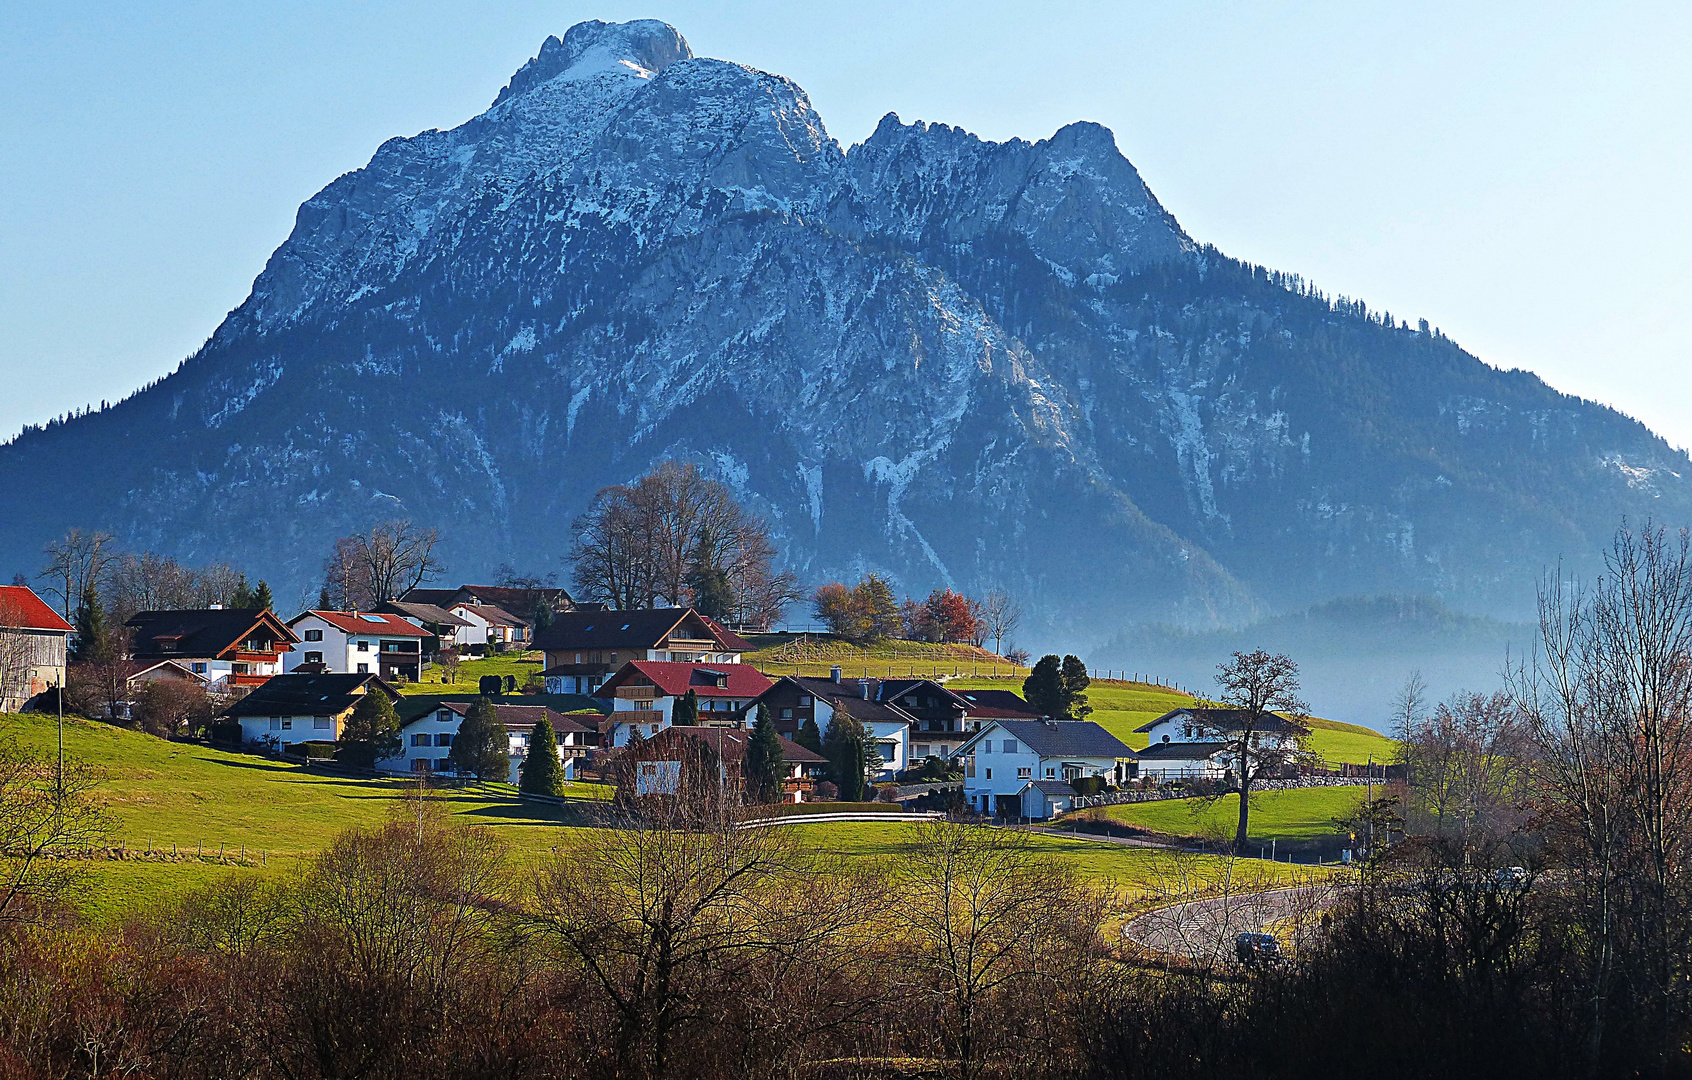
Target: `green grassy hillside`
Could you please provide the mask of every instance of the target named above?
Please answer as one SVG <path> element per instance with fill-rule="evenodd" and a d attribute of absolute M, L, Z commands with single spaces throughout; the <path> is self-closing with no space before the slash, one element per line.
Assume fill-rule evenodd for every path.
<path fill-rule="evenodd" d="M 827 677 L 833 665 L 840 665 L 846 677 L 932 677 L 1015 675 L 1019 683 L 1029 669 L 1009 664 L 991 651 L 964 644 L 943 644 L 889 639 L 862 646 L 830 634 L 753 634 L 748 642 L 756 647 L 742 658 L 772 677 L 794 674 Z"/>
<path fill-rule="evenodd" d="M 399 688 L 403 694 L 476 693 L 479 679 L 484 676 L 514 677 L 520 689 L 531 676 L 540 672 L 543 666 L 542 654 L 538 652 L 512 653 L 495 655 L 480 659 L 468 660 L 461 662 L 456 682 L 444 682 L 445 674 L 438 665 L 425 673 L 422 682 L 402 684 Z"/>
<path fill-rule="evenodd" d="M 1325 787 L 1261 792 L 1253 797 L 1248 835 L 1255 840 L 1318 839 L 1335 836 L 1334 819 L 1351 816 L 1365 796 L 1365 787 Z M 1201 837 L 1213 834 L 1233 835 L 1239 811 L 1238 795 L 1227 795 L 1208 805 L 1201 799 L 1188 799 L 1114 806 L 1084 812 L 1088 817 L 1105 818 L 1172 836 Z"/>

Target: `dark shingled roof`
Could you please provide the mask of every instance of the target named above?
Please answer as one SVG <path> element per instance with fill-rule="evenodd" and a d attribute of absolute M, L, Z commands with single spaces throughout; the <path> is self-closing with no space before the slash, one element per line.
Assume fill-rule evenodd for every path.
<path fill-rule="evenodd" d="M 1131 758 L 1136 755 L 1129 747 L 1095 722 L 1082 720 L 1051 721 L 1006 719 L 994 721 L 982 728 L 984 732 L 996 726 L 1043 757 L 1086 757 Z"/>
<path fill-rule="evenodd" d="M 451 626 L 471 626 L 469 622 L 435 604 L 419 602 L 387 602 L 377 606 L 375 610 L 379 613 L 394 614 L 419 620 L 426 624 L 430 623 Z"/>
<path fill-rule="evenodd" d="M 828 701 L 833 708 L 861 722 L 888 722 L 909 723 L 912 719 L 911 715 L 888 702 L 860 697 L 858 680 L 844 680 L 837 683 L 828 678 L 791 676 L 785 680 L 796 684 L 812 696 Z M 871 680 L 871 694 L 876 693 L 878 680 Z"/>
<path fill-rule="evenodd" d="M 223 715 L 233 718 L 245 716 L 273 716 L 336 715 L 354 706 L 362 695 L 356 691 L 368 684 L 370 692 L 385 692 L 396 701 L 400 695 L 375 675 L 356 673 L 299 674 L 291 673 L 274 676 L 232 705 Z"/>
<path fill-rule="evenodd" d="M 1012 691 L 1000 689 L 954 691 L 969 704 L 968 716 L 973 718 L 1040 719 L 1042 714 L 1021 697 Z"/>
<path fill-rule="evenodd" d="M 1221 743 L 1175 742 L 1164 743 L 1158 742 L 1135 754 L 1141 761 L 1166 759 L 1185 760 L 1202 760 L 1226 749 L 1226 745 Z"/>
<path fill-rule="evenodd" d="M 1248 710 L 1228 708 L 1200 707 L 1189 707 L 1172 710 L 1143 726 L 1136 729 L 1137 733 L 1149 732 L 1156 725 L 1184 715 L 1210 728 L 1221 731 L 1237 731 L 1243 729 L 1250 714 Z M 1275 713 L 1267 713 L 1260 722 L 1256 730 L 1266 733 L 1280 733 L 1307 734 L 1308 730 L 1304 725 Z"/>
<path fill-rule="evenodd" d="M 1032 781 L 1030 785 L 1047 795 L 1060 796 L 1075 796 L 1078 792 L 1067 782 L 1055 779 L 1040 779 Z"/>
<path fill-rule="evenodd" d="M 690 614 L 699 619 L 707 635 L 715 641 L 721 651 L 748 651 L 749 645 L 743 640 L 687 608 L 598 611 L 579 610 L 556 614 L 546 628 L 538 632 L 533 647 L 545 651 L 617 649 L 640 650 L 655 648 Z"/>
<path fill-rule="evenodd" d="M 684 738 L 698 739 L 711 745 L 724 761 L 742 761 L 753 733 L 749 730 L 691 726 L 671 726 L 633 747 L 619 748 L 636 760 L 641 760 L 644 753 L 663 752 L 667 742 Z M 826 764 L 826 758 L 781 736 L 780 744 L 784 762 L 809 765 Z"/>
<path fill-rule="evenodd" d="M 192 609 L 182 610 L 137 612 L 125 625 L 135 629 L 133 656 L 137 659 L 168 659 L 182 657 L 215 657 L 233 647 L 247 637 L 249 632 L 262 622 L 267 624 L 278 642 L 284 646 L 300 641 L 272 612 L 240 609 Z M 174 641 L 175 647 L 165 651 L 161 643 L 166 640 Z"/>
<path fill-rule="evenodd" d="M 587 726 L 565 715 L 545 706 L 527 705 L 511 705 L 495 703 L 494 707 L 498 720 L 509 730 L 530 731 L 543 716 L 549 720 L 555 732 L 564 733 L 584 733 L 598 728 Z M 474 702 L 443 702 L 438 707 L 452 712 L 462 718 L 474 707 Z M 407 722 L 405 727 L 427 718 L 433 713 L 425 713 Z M 596 720 L 599 714 L 592 714 Z"/>

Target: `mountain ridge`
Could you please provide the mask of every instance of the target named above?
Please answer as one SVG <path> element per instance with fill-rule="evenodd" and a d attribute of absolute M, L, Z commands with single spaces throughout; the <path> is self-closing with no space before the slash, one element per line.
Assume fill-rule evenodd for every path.
<path fill-rule="evenodd" d="M 41 544 L 70 525 L 109 527 L 131 543 L 195 559 L 231 558 L 306 598 L 332 538 L 392 516 L 440 525 L 453 573 L 473 576 L 503 561 L 552 569 L 568 548 L 568 524 L 600 485 L 632 479 L 664 455 L 696 460 L 769 518 L 792 566 L 810 582 L 877 569 L 906 589 L 1004 587 L 1026 599 L 1034 635 L 1087 643 L 1134 622 L 1229 626 L 1350 594 L 1427 593 L 1484 614 L 1521 612 L 1544 562 L 1592 551 L 1621 517 L 1692 518 L 1687 457 L 1621 414 L 1562 395 L 1530 374 L 1493 370 L 1439 335 L 1384 324 L 1358 302 L 1327 300 L 1290 276 L 1239 263 L 1187 236 L 1101 126 L 1078 121 L 1039 141 L 988 142 L 956 128 L 886 116 L 867 140 L 843 151 L 792 80 L 693 53 L 671 26 L 583 23 L 544 44 L 480 115 L 455 128 L 385 141 L 369 162 L 314 194 L 242 303 L 174 374 L 110 409 L 0 446 L 0 481 L 39 492 L 0 525 L 0 556 L 33 570 Z"/>

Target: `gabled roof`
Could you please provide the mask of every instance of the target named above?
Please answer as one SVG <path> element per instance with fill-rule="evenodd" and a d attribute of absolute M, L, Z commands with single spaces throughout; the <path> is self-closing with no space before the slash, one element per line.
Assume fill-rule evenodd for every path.
<path fill-rule="evenodd" d="M 744 761 L 747 746 L 753 734 L 750 730 L 691 726 L 671 726 L 638 744 L 638 750 L 628 746 L 622 749 L 638 760 L 648 751 L 662 752 L 666 743 L 681 739 L 697 739 L 710 745 L 725 762 Z M 787 763 L 806 764 L 826 764 L 827 758 L 780 736 L 783 761 Z"/>
<path fill-rule="evenodd" d="M 1049 796 L 1074 796 L 1078 793 L 1068 782 L 1055 779 L 1039 779 L 1031 781 L 1023 790 L 1027 787 L 1032 787 Z"/>
<path fill-rule="evenodd" d="M 800 676 L 785 676 L 779 681 L 793 684 L 811 696 L 827 700 L 834 709 L 862 722 L 892 722 L 911 723 L 915 718 L 891 703 L 861 696 L 859 682 L 855 680 L 834 681 L 828 678 Z M 871 680 L 871 695 L 875 693 L 875 680 Z"/>
<path fill-rule="evenodd" d="M 530 705 L 510 705 L 495 703 L 494 708 L 499 721 L 509 730 L 528 731 L 544 717 L 550 721 L 555 732 L 566 733 L 584 733 L 598 729 L 589 727 L 566 715 L 544 706 Z M 404 726 L 408 726 L 430 717 L 434 712 L 442 709 L 450 711 L 462 719 L 474 707 L 474 702 L 454 702 L 439 702 L 437 709 L 408 721 Z"/>
<path fill-rule="evenodd" d="M 1250 715 L 1249 710 L 1229 708 L 1205 707 L 1186 707 L 1172 710 L 1143 726 L 1136 729 L 1137 733 L 1149 732 L 1152 728 L 1165 722 L 1187 717 L 1211 729 L 1224 732 L 1243 730 Z M 1265 733 L 1286 734 L 1308 734 L 1308 729 L 1303 724 L 1276 713 L 1266 713 L 1255 729 Z"/>
<path fill-rule="evenodd" d="M 470 626 L 470 623 L 442 607 L 429 603 L 387 602 L 375 608 L 379 612 L 417 619 L 425 623 L 453 626 Z"/>
<path fill-rule="evenodd" d="M 997 718 L 1008 719 L 1042 719 L 1042 714 L 1013 691 L 998 689 L 982 690 L 964 690 L 953 692 L 968 703 L 967 717 L 983 719 Z"/>
<path fill-rule="evenodd" d="M 772 686 L 771 681 L 750 665 L 639 661 L 628 661 L 609 679 L 595 691 L 595 697 L 612 698 L 617 687 L 630 684 L 637 676 L 644 676 L 665 696 L 680 697 L 692 689 L 701 698 L 756 698 Z M 717 685 L 719 675 L 726 681 L 726 688 Z"/>
<path fill-rule="evenodd" d="M 479 602 L 531 613 L 541 600 L 568 608 L 574 605 L 566 589 L 553 586 L 546 586 L 535 588 L 464 584 L 455 589 L 413 588 L 400 598 L 401 602 L 429 604 L 446 607 L 459 600 Z"/>
<path fill-rule="evenodd" d="M 0 627 L 12 629 L 27 629 L 63 633 L 73 632 L 73 627 L 27 586 L 0 586 Z"/>
<path fill-rule="evenodd" d="M 148 673 L 161 669 L 170 669 L 186 680 L 193 681 L 203 684 L 210 682 L 208 676 L 194 671 L 188 666 L 177 660 L 161 660 L 139 669 L 128 676 L 128 681 L 132 683 L 140 679 Z"/>
<path fill-rule="evenodd" d="M 455 602 L 452 607 L 474 614 L 474 616 L 491 625 L 499 625 L 515 627 L 528 625 L 527 620 L 518 617 L 497 606 L 490 604 L 473 604 L 461 602 Z M 465 625 L 472 625 L 466 621 Z"/>
<path fill-rule="evenodd" d="M 137 612 L 125 625 L 135 629 L 133 654 L 136 659 L 148 659 L 187 657 L 216 657 L 233 650 L 261 625 L 268 628 L 284 649 L 300 640 L 273 612 L 266 610 L 218 609 L 190 609 L 182 610 Z"/>
<path fill-rule="evenodd" d="M 998 728 L 1042 757 L 1065 758 L 1076 757 L 1131 759 L 1137 756 L 1131 749 L 1096 722 L 1084 720 L 1061 720 L 1057 721 L 1004 719 L 992 721 L 959 748 L 959 753 L 968 752 L 977 741 Z"/>
<path fill-rule="evenodd" d="M 657 648 L 685 621 L 694 620 L 700 634 L 697 640 L 712 639 L 719 651 L 744 652 L 750 648 L 748 643 L 688 608 L 594 611 L 580 610 L 556 614 L 546 628 L 537 633 L 534 647 L 548 651 L 619 649 L 642 650 Z"/>
<path fill-rule="evenodd" d="M 1143 750 L 1137 751 L 1135 756 L 1142 761 L 1151 760 L 1206 760 L 1226 751 L 1226 744 L 1215 742 L 1156 742 Z"/>
<path fill-rule="evenodd" d="M 407 621 L 398 615 L 372 612 L 343 612 L 312 609 L 302 613 L 289 620 L 290 627 L 308 617 L 314 616 L 348 634 L 399 637 L 430 637 L 429 632 Z"/>
<path fill-rule="evenodd" d="M 266 716 L 337 715 L 355 705 L 364 692 L 383 692 L 397 702 L 400 694 L 374 674 L 334 673 L 312 674 L 289 673 L 274 676 L 232 705 L 222 714 L 227 717 Z"/>

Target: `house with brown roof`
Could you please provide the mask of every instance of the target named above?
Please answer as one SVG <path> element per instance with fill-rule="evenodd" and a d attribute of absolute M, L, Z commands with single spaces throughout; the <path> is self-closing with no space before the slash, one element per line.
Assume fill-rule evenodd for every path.
<path fill-rule="evenodd" d="M 613 705 L 607 721 L 612 725 L 605 745 L 620 746 L 627 744 L 633 731 L 648 739 L 671 726 L 675 703 L 692 691 L 699 703 L 699 725 L 710 727 L 740 727 L 746 706 L 768 690 L 772 682 L 751 666 L 737 663 L 715 664 L 634 660 L 624 663 L 593 695 Z"/>
<path fill-rule="evenodd" d="M 66 677 L 67 641 L 74 628 L 27 586 L 0 586 L 0 712 L 17 712 L 35 698 L 52 688 L 64 686 Z"/>
<path fill-rule="evenodd" d="M 738 804 L 744 791 L 743 769 L 752 732 L 746 730 L 684 726 L 667 728 L 655 736 L 619 751 L 620 768 L 637 797 L 670 796 L 680 794 L 690 770 L 705 766 L 706 775 L 697 779 L 712 784 Z M 783 802 L 805 802 L 811 798 L 816 777 L 827 764 L 826 758 L 786 739 L 781 739 Z"/>
<path fill-rule="evenodd" d="M 589 717 L 575 717 L 544 706 L 495 703 L 495 713 L 508 732 L 510 767 L 508 782 L 516 784 L 536 725 L 543 722 L 552 725 L 566 779 L 575 779 L 578 761 L 589 753 L 593 729 L 581 722 Z M 398 756 L 379 761 L 376 768 L 387 772 L 422 774 L 452 771 L 448 761 L 452 742 L 474 701 L 440 701 L 429 711 L 405 723 L 401 730 L 402 747 Z"/>
<path fill-rule="evenodd" d="M 431 635 L 422 642 L 423 668 L 427 669 L 433 662 L 434 657 L 442 648 L 457 649 L 459 631 L 470 626 L 470 622 L 435 604 L 396 601 L 379 604 L 373 609 L 376 613 L 396 615 L 427 631 Z"/>
<path fill-rule="evenodd" d="M 386 613 L 308 610 L 289 620 L 288 625 L 302 646 L 285 661 L 289 673 L 309 664 L 311 670 L 353 674 L 374 674 L 389 682 L 417 681 L 421 675 L 423 642 L 431 636 L 428 631 L 399 615 Z"/>
<path fill-rule="evenodd" d="M 1237 755 L 1232 753 L 1252 717 L 1248 710 L 1216 707 L 1186 707 L 1172 710 L 1135 730 L 1148 736 L 1148 747 L 1139 753 L 1140 775 L 1164 781 L 1193 778 L 1217 779 L 1238 771 Z M 1288 768 L 1294 763 L 1302 740 L 1310 731 L 1302 722 L 1272 712 L 1258 718 L 1252 726 L 1252 758 L 1281 759 Z"/>
<path fill-rule="evenodd" d="M 209 689 L 216 691 L 259 686 L 284 670 L 284 658 L 300 640 L 272 611 L 213 608 L 164 611 L 140 611 L 124 624 L 133 630 L 132 658 L 144 666 L 171 659 L 206 677 Z"/>
<path fill-rule="evenodd" d="M 546 655 L 542 672 L 549 693 L 592 693 L 622 664 L 632 660 L 739 665 L 743 653 L 751 648 L 744 639 L 688 607 L 633 610 L 578 610 L 556 615 L 548 626 L 538 633 L 534 645 Z"/>

